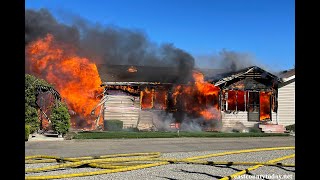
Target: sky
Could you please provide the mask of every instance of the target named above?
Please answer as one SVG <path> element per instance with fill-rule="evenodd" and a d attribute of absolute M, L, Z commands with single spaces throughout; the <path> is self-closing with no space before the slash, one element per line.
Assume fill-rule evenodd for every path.
<path fill-rule="evenodd" d="M 278 70 L 284 70 L 294 68 L 295 62 L 295 0 L 191 0 L 25 0 L 25 8 L 37 10 L 41 8 L 47 8 L 59 21 L 65 24 L 66 20 L 62 14 L 67 13 L 79 16 L 93 23 L 98 23 L 104 25 L 114 25 L 119 27 L 140 30 L 144 32 L 151 41 L 159 44 L 164 43 L 171 43 L 193 55 L 201 66 L 206 66 L 210 63 L 197 57 L 206 56 L 219 53 L 223 49 L 250 54 L 260 63 Z"/>

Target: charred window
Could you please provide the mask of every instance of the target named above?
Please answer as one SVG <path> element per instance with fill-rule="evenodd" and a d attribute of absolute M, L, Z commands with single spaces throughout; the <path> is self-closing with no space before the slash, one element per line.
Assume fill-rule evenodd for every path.
<path fill-rule="evenodd" d="M 237 110 L 236 108 L 237 104 L 236 99 L 237 99 L 236 95 L 236 91 L 228 91 L 228 97 L 227 104 L 228 102 L 227 109 L 228 110 L 233 110 L 233 111 Z"/>
<path fill-rule="evenodd" d="M 166 109 L 167 105 L 167 91 L 163 89 L 155 89 L 154 96 L 154 107 L 152 108 L 156 109 L 160 109 L 162 110 Z"/>
<path fill-rule="evenodd" d="M 237 91 L 237 110 L 240 111 L 245 111 L 246 107 L 245 109 L 245 96 L 246 98 L 245 93 L 245 91 Z"/>
<path fill-rule="evenodd" d="M 221 95 L 220 93 L 221 99 L 221 110 L 223 111 L 227 110 L 226 103 L 227 105 L 227 100 L 228 96 L 227 98 L 227 92 L 226 91 L 222 91 Z"/>
<path fill-rule="evenodd" d="M 259 107 L 260 103 L 259 92 L 249 92 L 248 99 L 249 101 L 248 102 L 247 111 L 252 112 L 259 112 Z"/>

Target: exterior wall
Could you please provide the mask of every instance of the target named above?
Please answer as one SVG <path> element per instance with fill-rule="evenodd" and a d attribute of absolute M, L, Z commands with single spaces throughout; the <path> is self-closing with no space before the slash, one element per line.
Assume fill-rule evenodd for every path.
<path fill-rule="evenodd" d="M 295 123 L 295 81 L 293 81 L 293 82 L 282 87 L 278 89 L 278 120 L 279 124 L 287 126 Z"/>
<path fill-rule="evenodd" d="M 248 112 L 246 111 L 240 111 L 237 113 L 231 113 L 229 114 L 222 111 L 221 114 L 221 118 L 223 127 L 233 127 L 235 126 L 237 122 L 241 122 L 244 126 L 248 127 L 252 127 L 260 123 L 259 121 L 248 121 Z M 276 118 L 277 114 L 278 113 L 272 112 L 272 118 L 271 116 L 272 121 L 267 121 L 271 124 L 276 124 L 277 122 Z"/>
<path fill-rule="evenodd" d="M 131 96 L 108 95 L 109 99 L 104 103 L 104 119 L 105 121 L 110 120 L 119 120 L 123 121 L 123 126 L 124 128 L 137 127 L 138 119 L 139 119 L 140 107 L 140 102 L 139 97 L 135 97 Z"/>

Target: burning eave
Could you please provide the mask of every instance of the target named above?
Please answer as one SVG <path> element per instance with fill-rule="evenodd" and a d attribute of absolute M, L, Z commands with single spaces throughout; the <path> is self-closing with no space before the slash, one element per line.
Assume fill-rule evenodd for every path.
<path fill-rule="evenodd" d="M 115 85 L 124 86 L 133 86 L 148 85 L 172 85 L 172 83 L 168 83 L 152 82 L 104 82 L 100 85 L 101 87 L 110 85 L 117 86 Z"/>
<path fill-rule="evenodd" d="M 222 89 L 231 89 L 252 90 L 269 90 L 276 89 L 279 83 L 281 83 L 281 79 L 276 76 L 256 66 L 252 66 L 241 70 L 236 72 L 221 74 L 217 77 L 223 77 L 218 79 L 214 77 L 210 78 L 208 78 L 208 81 L 212 83 L 216 86 L 218 86 Z"/>

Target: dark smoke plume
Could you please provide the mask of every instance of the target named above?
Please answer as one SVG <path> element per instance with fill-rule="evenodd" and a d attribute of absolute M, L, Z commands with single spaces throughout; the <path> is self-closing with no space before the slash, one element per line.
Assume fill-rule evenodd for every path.
<path fill-rule="evenodd" d="M 252 66 L 257 66 L 261 67 L 266 70 L 269 69 L 264 65 L 258 62 L 257 60 L 252 54 L 248 53 L 240 52 L 224 49 L 219 52 L 215 54 L 197 56 L 196 59 L 197 64 L 201 67 L 209 67 L 212 69 L 218 69 L 220 73 L 229 72 L 233 72 Z"/>
<path fill-rule="evenodd" d="M 111 26 L 92 25 L 87 21 L 80 17 L 73 17 L 72 25 L 68 25 L 60 23 L 53 17 L 49 11 L 45 9 L 38 10 L 40 11 L 30 10 L 25 10 L 25 45 L 39 38 L 44 37 L 47 33 L 51 33 L 58 41 L 68 43 L 74 45 L 79 50 L 78 54 L 81 56 L 87 57 L 99 64 L 118 65 L 154 66 L 161 67 L 170 67 L 175 68 L 179 75 L 177 81 L 182 82 L 190 80 L 192 71 L 194 67 L 194 58 L 188 53 L 170 44 L 166 44 L 158 45 L 151 42 L 143 32 L 137 30 L 133 30 Z"/>
<path fill-rule="evenodd" d="M 248 54 L 236 52 L 234 51 L 228 51 L 224 49 L 219 54 L 221 58 L 220 65 L 222 68 L 232 72 L 235 71 L 251 66 L 256 65 L 253 58 Z"/>

